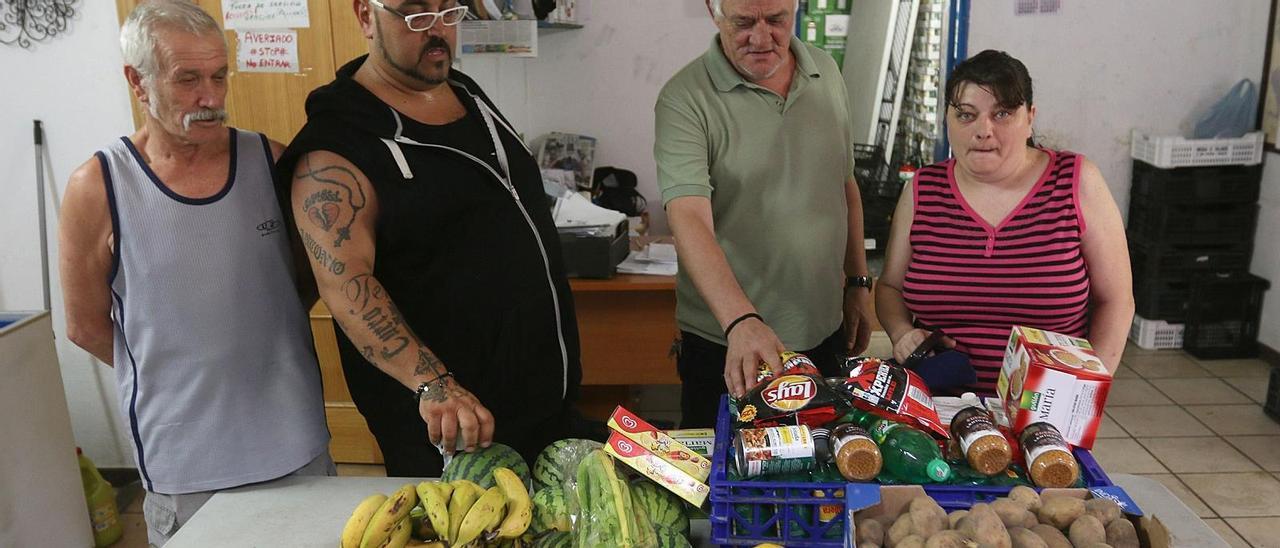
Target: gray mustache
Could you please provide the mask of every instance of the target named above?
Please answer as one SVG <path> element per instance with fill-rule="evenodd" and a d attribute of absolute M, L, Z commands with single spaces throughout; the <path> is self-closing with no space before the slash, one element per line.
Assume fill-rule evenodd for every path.
<path fill-rule="evenodd" d="M 212 121 L 210 120 L 226 121 L 227 117 L 227 112 L 223 109 L 202 109 L 197 111 L 185 114 L 183 118 L 183 123 L 184 129 L 189 129 L 191 123 L 198 121 Z"/>

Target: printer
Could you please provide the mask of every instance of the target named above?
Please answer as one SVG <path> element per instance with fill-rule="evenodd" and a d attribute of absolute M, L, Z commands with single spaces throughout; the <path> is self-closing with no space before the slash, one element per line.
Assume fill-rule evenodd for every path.
<path fill-rule="evenodd" d="M 565 192 L 556 199 L 553 212 L 563 254 L 564 263 L 568 276 L 583 278 L 608 278 L 614 275 L 617 265 L 627 258 L 630 250 L 629 225 L 625 214 L 592 204 L 588 199 L 576 192 Z"/>

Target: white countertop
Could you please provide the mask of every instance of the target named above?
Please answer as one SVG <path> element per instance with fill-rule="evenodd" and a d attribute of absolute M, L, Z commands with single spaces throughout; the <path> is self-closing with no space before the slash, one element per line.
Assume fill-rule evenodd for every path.
<path fill-rule="evenodd" d="M 416 483 L 423 478 L 342 477 L 295 477 L 224 491 L 213 496 L 167 544 L 166 548 L 331 547 L 337 544 L 342 529 L 355 506 L 367 496 L 376 492 L 390 493 L 405 483 Z M 1124 489 L 1146 514 L 1160 518 L 1175 539 L 1174 545 L 1212 548 L 1229 546 L 1161 484 L 1148 478 L 1117 473 L 1112 480 Z M 694 520 L 692 536 L 695 547 L 709 546 L 709 521 Z"/>

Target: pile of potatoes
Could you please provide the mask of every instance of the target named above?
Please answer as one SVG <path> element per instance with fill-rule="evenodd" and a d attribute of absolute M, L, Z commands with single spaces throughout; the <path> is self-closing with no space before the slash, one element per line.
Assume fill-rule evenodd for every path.
<path fill-rule="evenodd" d="M 926 496 L 912 500 L 906 512 L 896 517 L 880 516 L 864 519 L 856 518 L 856 546 L 863 548 L 1139 548 L 1139 540 L 1134 525 L 1123 516 L 1118 505 L 1107 499 L 1084 500 L 1068 497 L 1052 497 L 1042 500 L 1039 494 L 1031 488 L 1019 486 L 1013 489 L 1007 498 L 1001 498 L 989 503 L 977 503 L 969 510 L 954 511 L 948 515 L 933 499 Z"/>

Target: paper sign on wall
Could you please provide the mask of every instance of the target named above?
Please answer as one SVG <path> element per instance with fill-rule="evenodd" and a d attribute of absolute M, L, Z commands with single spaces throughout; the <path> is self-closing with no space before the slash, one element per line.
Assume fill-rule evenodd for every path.
<path fill-rule="evenodd" d="M 224 27 L 229 30 L 293 28 L 309 28 L 309 9 L 307 0 L 222 0 L 222 8 Z"/>
<path fill-rule="evenodd" d="M 239 41 L 237 52 L 237 67 L 240 72 L 299 72 L 297 33 L 291 30 L 272 30 L 270 31 L 238 31 Z"/>

